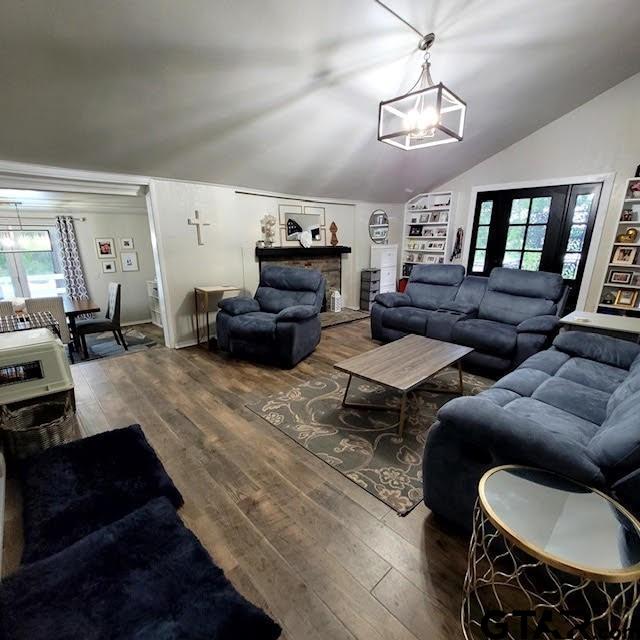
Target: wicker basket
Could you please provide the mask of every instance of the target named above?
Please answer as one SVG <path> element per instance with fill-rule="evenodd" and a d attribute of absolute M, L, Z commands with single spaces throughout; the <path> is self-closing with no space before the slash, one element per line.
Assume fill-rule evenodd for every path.
<path fill-rule="evenodd" d="M 79 429 L 74 407 L 72 392 L 47 399 L 40 398 L 37 402 L 32 402 L 13 407 L 5 405 L 0 408 L 0 427 L 6 452 L 11 456 L 19 459 L 23 459 L 40 452 L 50 447 L 69 442 L 79 437 Z"/>

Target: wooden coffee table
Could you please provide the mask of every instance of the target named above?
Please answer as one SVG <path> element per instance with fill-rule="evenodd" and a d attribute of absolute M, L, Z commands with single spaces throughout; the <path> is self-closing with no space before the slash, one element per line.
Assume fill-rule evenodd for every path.
<path fill-rule="evenodd" d="M 401 392 L 400 416 L 398 434 L 402 438 L 406 414 L 407 396 L 409 392 L 423 386 L 431 377 L 450 365 L 458 363 L 459 387 L 457 391 L 460 395 L 464 394 L 461 358 L 474 350 L 471 348 L 414 335 L 410 335 L 373 350 L 337 363 L 333 367 L 350 375 L 343 399 L 342 406 L 386 410 L 394 410 L 394 408 L 380 405 L 348 402 L 347 398 L 353 376 Z M 438 389 L 444 393 L 452 392 Z"/>

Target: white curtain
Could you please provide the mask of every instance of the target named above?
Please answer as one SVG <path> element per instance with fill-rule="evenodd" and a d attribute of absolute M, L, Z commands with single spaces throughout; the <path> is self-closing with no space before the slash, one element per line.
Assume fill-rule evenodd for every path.
<path fill-rule="evenodd" d="M 58 243 L 63 270 L 66 282 L 66 290 L 69 297 L 74 300 L 89 300 L 89 294 L 86 285 L 84 273 L 81 262 L 78 249 L 72 216 L 58 216 L 56 219 L 56 230 L 58 238 Z"/>

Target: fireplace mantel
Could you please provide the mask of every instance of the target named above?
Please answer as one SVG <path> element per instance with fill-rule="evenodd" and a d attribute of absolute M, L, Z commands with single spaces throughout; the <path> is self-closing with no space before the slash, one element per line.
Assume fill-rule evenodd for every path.
<path fill-rule="evenodd" d="M 262 248 L 256 247 L 255 252 L 256 257 L 262 262 L 264 260 L 282 258 L 312 258 L 336 256 L 351 253 L 352 249 L 348 246 L 312 246 L 308 248 L 300 246 L 286 246 L 284 247 L 266 247 Z"/>

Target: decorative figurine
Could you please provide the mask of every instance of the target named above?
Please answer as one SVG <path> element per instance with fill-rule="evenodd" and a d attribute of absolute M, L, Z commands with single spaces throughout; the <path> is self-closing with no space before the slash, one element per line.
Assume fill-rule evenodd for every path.
<path fill-rule="evenodd" d="M 337 234 L 338 228 L 334 220 L 331 224 L 329 230 L 331 233 L 331 237 L 330 242 L 331 246 L 337 246 L 339 241 L 338 242 Z"/>
<path fill-rule="evenodd" d="M 617 243 L 635 243 L 638 234 L 638 230 L 634 228 L 629 228 L 626 233 L 618 235 L 616 239 Z"/>
<path fill-rule="evenodd" d="M 264 237 L 264 243 L 266 247 L 270 247 L 274 244 L 275 230 L 276 220 L 275 216 L 271 214 L 266 214 L 261 220 L 261 230 Z"/>

